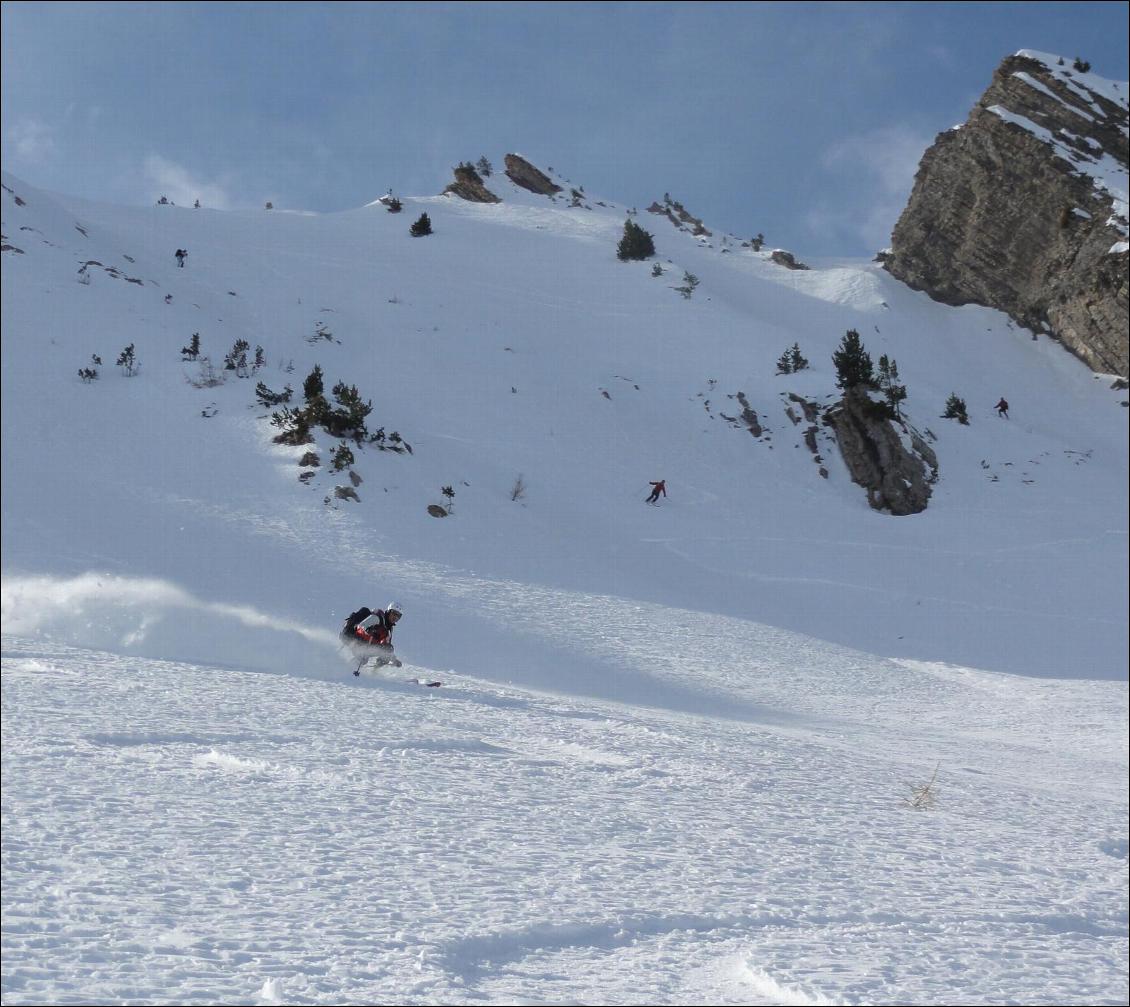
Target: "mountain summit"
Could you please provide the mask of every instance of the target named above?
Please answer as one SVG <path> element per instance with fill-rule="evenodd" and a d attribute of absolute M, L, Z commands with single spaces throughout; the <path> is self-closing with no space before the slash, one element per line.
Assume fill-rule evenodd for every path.
<path fill-rule="evenodd" d="M 1083 63 L 1024 49 L 1004 60 L 965 124 L 941 134 L 922 159 L 911 198 L 894 231 L 886 266 L 894 276 L 948 304 L 979 303 L 999 308 L 1025 327 L 1054 335 L 1098 372 L 1128 375 L 1128 343 L 1128 84 L 1098 77 Z"/>

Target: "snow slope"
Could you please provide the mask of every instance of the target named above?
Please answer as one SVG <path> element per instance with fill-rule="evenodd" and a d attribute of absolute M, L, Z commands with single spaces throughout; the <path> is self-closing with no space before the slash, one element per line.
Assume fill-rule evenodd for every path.
<path fill-rule="evenodd" d="M 1120 396 L 1059 347 L 986 309 L 939 306 L 867 263 L 829 262 L 790 272 L 729 238 L 696 239 L 645 213 L 665 274 L 614 258 L 626 208 L 531 196 L 494 175 L 500 206 L 411 198 L 398 216 L 375 204 L 342 215 L 109 207 L 46 194 L 5 175 L 3 288 L 4 1002 L 985 1002 L 1118 1002 L 1126 1000 L 1126 424 Z M 825 403 L 835 396 L 831 353 L 848 327 L 900 365 L 911 423 L 933 432 L 942 474 L 927 512 L 907 519 L 872 512 L 821 431 L 825 481 L 785 410 L 790 391 Z M 413 454 L 358 450 L 359 502 L 336 500 L 325 435 L 315 476 L 299 483 L 301 449 L 278 447 L 253 385 L 297 389 L 315 362 L 374 401 L 369 427 L 401 432 Z M 398 649 L 417 670 L 354 681 L 336 650 L 335 628 L 350 609 L 402 601 Z M 238 337 L 265 348 L 267 367 L 253 378 L 200 389 L 201 366 L 180 360 L 193 332 L 216 365 Z M 941 799 L 930 812 L 905 808 L 906 782 L 925 783 L 937 767 Z M 813 368 L 784 378 L 774 363 L 796 341 Z M 732 423 L 739 391 L 760 416 L 762 437 Z M 970 427 L 938 418 L 951 391 L 970 404 Z M 670 497 L 655 508 L 641 502 L 653 478 L 667 478 Z M 128 342 L 142 363 L 132 378 L 111 366 Z M 445 485 L 456 491 L 450 518 L 427 515 Z M 407 226 L 426 209 L 436 233 L 413 240 Z M 96 383 L 78 380 L 94 352 L 106 362 Z M 674 291 L 688 270 L 702 281 L 689 301 Z M 1013 406 L 1008 422 L 990 408 L 1003 393 Z M 424 690 L 405 679 L 439 676 L 446 685 Z"/>
<path fill-rule="evenodd" d="M 1126 426 L 1117 395 L 1056 345 L 1016 330 L 995 311 L 939 306 L 866 264 L 791 272 L 736 246 L 711 248 L 653 217 L 665 276 L 614 259 L 623 210 L 557 206 L 505 183 L 501 207 L 415 199 L 397 216 L 377 205 L 337 216 L 71 206 L 23 187 L 23 208 L 5 191 L 5 234 L 27 254 L 5 256 L 5 306 L 5 348 L 4 429 L 43 431 L 43 438 L 5 434 L 5 575 L 110 573 L 161 579 L 210 602 L 249 604 L 297 627 L 330 627 L 360 600 L 409 599 L 429 633 L 415 642 L 424 663 L 450 663 L 450 640 L 482 657 L 511 642 L 518 621 L 537 648 L 556 593 L 604 596 L 763 623 L 880 653 L 1042 675 L 1125 677 Z M 858 328 L 873 356 L 893 354 L 910 389 L 910 421 L 937 434 L 942 476 L 928 512 L 905 520 L 871 512 L 828 444 L 820 444 L 831 476 L 825 483 L 784 410 L 787 391 L 824 401 L 835 394 L 830 354 L 848 327 Z M 297 484 L 297 450 L 274 447 L 248 380 L 200 391 L 178 353 L 195 331 L 217 365 L 238 337 L 265 347 L 269 387 L 296 386 L 319 361 L 330 384 L 344 377 L 375 402 L 369 426 L 399 430 L 416 451 L 412 458 L 368 451 L 358 460 L 362 503 L 330 511 L 322 501 L 335 482 L 323 468 L 309 487 Z M 761 441 L 721 419 L 739 414 L 735 393 L 744 392 L 769 432 Z M 776 357 L 796 341 L 814 366 L 790 378 L 775 375 Z M 456 488 L 456 520 L 438 522 L 424 512 L 446 484 Z M 75 282 L 78 264 L 92 258 L 144 281 L 138 286 L 94 268 L 89 286 Z M 971 405 L 969 428 L 938 419 L 952 390 Z M 143 373 L 122 379 L 111 364 L 125 344 L 135 342 Z M 642 508 L 648 479 L 667 478 L 671 496 L 663 508 Z M 98 384 L 84 387 L 75 373 L 97 351 L 108 363 Z M 411 240 L 406 226 L 424 208 L 438 233 Z M 689 302 L 672 291 L 687 269 L 703 280 Z M 1004 393 L 1014 418 L 1000 422 L 990 408 Z M 522 502 L 508 499 L 519 473 L 529 490 Z M 467 616 L 475 623 L 449 635 L 440 627 Z M 188 268 L 175 268 L 174 248 L 190 249 Z M 334 336 L 310 344 L 320 323 Z M 588 620 L 564 633 L 587 638 Z"/>
<path fill-rule="evenodd" d="M 705 720 L 687 714 L 529 693 L 457 674 L 435 691 L 390 680 L 332 683 L 141 659 L 5 638 L 5 1002 L 16 1003 L 1119 1003 L 1126 991 L 1126 891 L 1125 692 L 1107 683 L 1013 679 L 943 667 L 870 665 L 799 683 L 804 711 L 743 709 Z M 937 807 L 916 813 L 900 803 L 934 768 L 940 762 Z M 812 647 L 808 657 L 836 666 L 837 654 Z"/>

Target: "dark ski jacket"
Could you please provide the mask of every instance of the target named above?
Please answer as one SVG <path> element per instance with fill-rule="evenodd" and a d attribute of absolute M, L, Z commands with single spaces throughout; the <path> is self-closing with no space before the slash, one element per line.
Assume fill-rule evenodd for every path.
<path fill-rule="evenodd" d="M 386 646 L 391 647 L 391 639 L 393 627 L 388 621 L 386 613 L 382 610 L 375 610 L 355 627 L 354 635 L 363 642 L 380 646 Z"/>

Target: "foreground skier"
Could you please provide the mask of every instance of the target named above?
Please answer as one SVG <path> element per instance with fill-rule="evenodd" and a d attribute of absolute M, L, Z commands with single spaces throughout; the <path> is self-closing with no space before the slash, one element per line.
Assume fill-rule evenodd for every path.
<path fill-rule="evenodd" d="M 392 631 L 402 616 L 401 606 L 395 602 L 388 605 L 384 610 L 362 607 L 348 617 L 341 631 L 341 637 L 358 662 L 353 674 L 359 676 L 362 667 L 372 659 L 378 668 L 387 665 L 401 667 L 401 661 L 395 657 L 392 644 Z"/>

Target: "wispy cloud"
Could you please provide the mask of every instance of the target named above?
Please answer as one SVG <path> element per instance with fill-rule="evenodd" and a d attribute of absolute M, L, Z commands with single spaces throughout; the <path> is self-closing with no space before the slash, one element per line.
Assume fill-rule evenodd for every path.
<path fill-rule="evenodd" d="M 222 183 L 202 181 L 196 178 L 184 167 L 156 154 L 150 154 L 145 159 L 143 172 L 146 184 L 154 187 L 157 196 L 167 196 L 173 203 L 190 204 L 199 199 L 202 205 L 217 209 L 229 209 L 233 204 L 233 200 Z"/>
<path fill-rule="evenodd" d="M 833 204 L 829 195 L 812 207 L 807 217 L 810 228 L 817 232 L 833 231 L 862 239 L 871 247 L 877 249 L 888 244 L 891 231 L 906 204 L 920 160 L 933 138 L 906 126 L 897 125 L 885 127 L 839 141 L 826 151 L 821 164 L 834 181 L 829 190 L 836 200 Z"/>
<path fill-rule="evenodd" d="M 51 159 L 57 150 L 54 129 L 47 124 L 35 119 L 24 119 L 17 122 L 9 131 L 9 138 L 18 157 L 27 162 L 41 164 Z"/>

